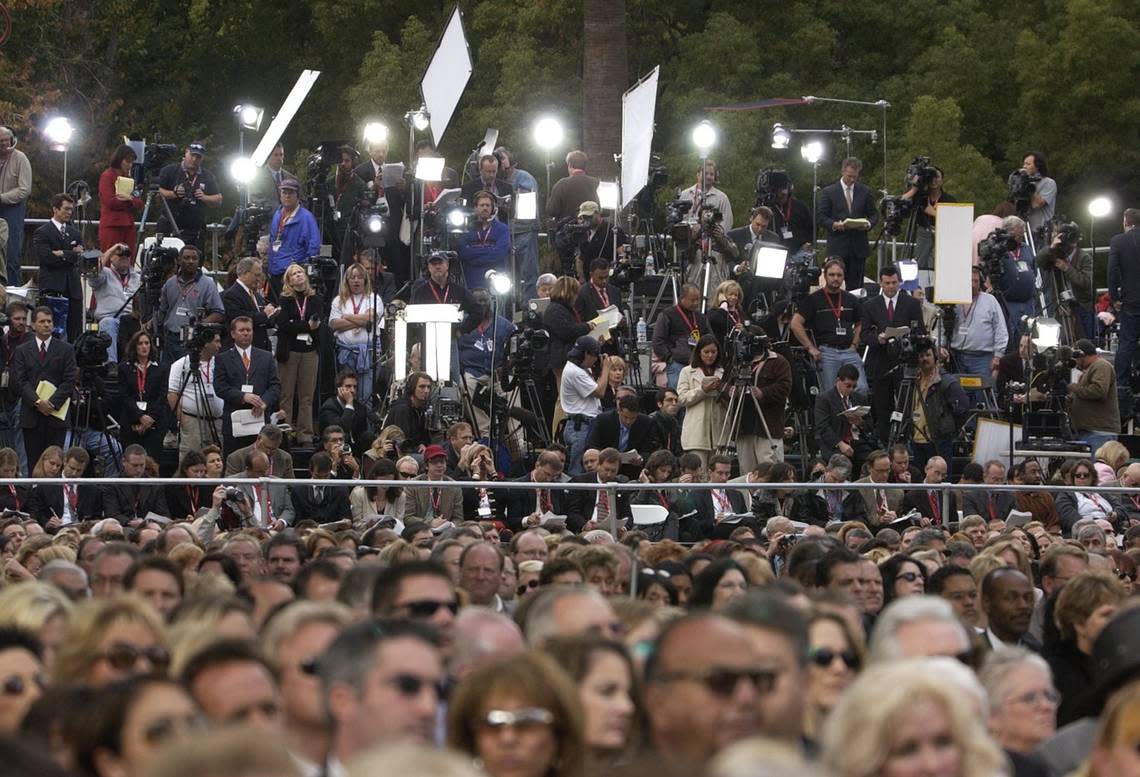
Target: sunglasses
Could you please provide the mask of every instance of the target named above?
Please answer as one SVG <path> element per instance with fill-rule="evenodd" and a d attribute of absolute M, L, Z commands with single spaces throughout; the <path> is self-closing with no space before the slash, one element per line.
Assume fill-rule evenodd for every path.
<path fill-rule="evenodd" d="M 495 710 L 490 710 L 480 723 L 483 727 L 494 730 L 502 729 L 507 727 L 530 728 L 548 726 L 554 723 L 554 716 L 552 712 L 543 708 L 525 708 L 517 711 Z"/>
<path fill-rule="evenodd" d="M 905 572 L 901 573 L 897 576 L 897 579 L 905 581 L 909 583 L 913 583 L 922 578 L 918 572 Z"/>
<path fill-rule="evenodd" d="M 170 655 L 165 649 L 159 646 L 150 646 L 143 649 L 128 643 L 114 643 L 108 650 L 97 656 L 106 660 L 115 670 L 124 671 L 134 668 L 137 664 L 138 660 L 145 657 L 154 669 L 161 672 L 169 666 L 170 660 Z"/>
<path fill-rule="evenodd" d="M 400 695 L 408 697 L 414 697 L 419 695 L 426 686 L 432 688 L 438 699 L 446 699 L 449 690 L 445 681 L 430 680 L 416 675 L 400 673 L 389 678 L 386 682 L 395 688 Z"/>
<path fill-rule="evenodd" d="M 539 583 L 538 579 L 533 579 L 525 583 L 517 586 L 517 595 L 521 596 L 528 592 L 527 591 L 538 587 Z"/>
<path fill-rule="evenodd" d="M 458 602 L 454 601 L 422 600 L 415 600 L 398 606 L 407 610 L 408 615 L 412 618 L 429 618 L 434 616 L 440 608 L 446 608 L 453 615 L 457 614 L 459 607 Z"/>
<path fill-rule="evenodd" d="M 772 670 L 740 669 L 721 667 L 711 667 L 702 671 L 665 673 L 658 677 L 662 682 L 687 681 L 700 682 L 712 694 L 723 697 L 729 697 L 734 693 L 741 680 L 748 679 L 759 694 L 769 694 L 774 687 L 778 673 Z"/>
<path fill-rule="evenodd" d="M 1135 579 L 1134 574 L 1124 570 L 1116 570 L 1116 576 L 1121 580 L 1133 581 Z"/>
<path fill-rule="evenodd" d="M 4 679 L 0 686 L 0 694 L 7 696 L 21 696 L 33 685 L 41 691 L 46 687 L 47 683 L 44 676 L 36 674 L 30 684 L 22 677 L 18 675 L 14 675 Z"/>
<path fill-rule="evenodd" d="M 809 657 L 811 661 L 821 668 L 827 668 L 831 666 L 836 658 L 840 658 L 847 669 L 857 671 L 861 665 L 859 658 L 853 651 L 849 650 L 837 652 L 827 648 L 814 648 L 809 651 Z"/>

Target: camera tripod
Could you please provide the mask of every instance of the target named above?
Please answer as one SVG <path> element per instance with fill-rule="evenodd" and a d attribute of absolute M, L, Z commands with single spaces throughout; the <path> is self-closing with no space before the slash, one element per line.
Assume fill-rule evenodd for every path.
<path fill-rule="evenodd" d="M 736 365 L 730 387 L 730 400 L 716 448 L 716 453 L 722 455 L 737 456 L 736 442 L 738 438 L 745 402 L 751 401 L 758 417 L 774 459 L 779 446 L 774 442 L 758 400 L 751 391 L 756 373 L 768 357 L 767 351 L 759 362 Z"/>
<path fill-rule="evenodd" d="M 917 368 L 909 365 L 904 364 L 895 367 L 892 371 L 899 369 L 903 369 L 903 376 L 899 387 L 896 392 L 894 405 L 890 417 L 888 432 L 888 445 L 894 445 L 902 440 L 903 433 L 913 416 L 914 393 L 917 376 Z"/>
<path fill-rule="evenodd" d="M 97 373 L 98 367 L 82 367 L 79 372 L 73 397 L 72 420 L 69 432 L 71 445 L 79 445 L 89 450 L 95 446 L 97 452 L 107 452 L 103 461 L 112 465 L 112 472 L 121 472 L 121 447 L 110 431 L 118 426 L 118 422 L 103 409 L 104 405 L 109 403 L 105 384 Z M 94 435 L 98 443 L 94 446 L 88 446 L 88 439 Z M 108 476 L 105 465 L 103 476 Z M 80 339 L 89 334 L 85 332 Z"/>
<path fill-rule="evenodd" d="M 180 408 L 183 396 L 188 386 L 192 386 L 199 415 L 196 420 L 200 424 L 206 424 L 209 429 L 210 441 L 214 444 L 220 446 L 222 442 L 217 429 L 216 423 L 217 419 L 213 415 L 209 399 L 200 371 L 200 356 L 196 358 L 196 354 L 192 351 L 187 357 L 186 372 L 184 372 L 175 403 L 175 409 Z M 182 431 L 181 424 L 178 424 L 178 439 L 181 444 Z"/>

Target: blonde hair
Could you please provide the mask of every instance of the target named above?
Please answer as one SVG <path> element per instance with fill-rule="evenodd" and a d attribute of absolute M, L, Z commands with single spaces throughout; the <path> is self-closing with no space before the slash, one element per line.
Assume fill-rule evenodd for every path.
<path fill-rule="evenodd" d="M 57 457 L 62 465 L 65 461 L 63 448 L 57 445 L 51 445 L 44 449 L 39 458 L 34 464 L 31 473 L 31 478 L 42 478 L 47 477 L 44 473 L 43 465 L 50 457 Z"/>
<path fill-rule="evenodd" d="M 1075 640 L 1075 625 L 1084 621 L 1100 607 L 1104 605 L 1120 605 L 1128 595 L 1123 585 L 1114 574 L 1102 569 L 1088 569 L 1073 577 L 1062 587 L 1055 604 L 1054 621 L 1063 639 L 1068 640 Z"/>
<path fill-rule="evenodd" d="M 968 697 L 957 684 L 947 682 L 941 670 L 942 659 L 909 659 L 896 662 L 875 664 L 863 671 L 840 697 L 825 726 L 823 740 L 823 761 L 837 777 L 873 777 L 881 773 L 891 749 L 893 737 L 899 723 L 909 716 L 917 701 L 929 701 L 940 707 L 948 720 L 949 728 L 961 754 L 960 777 L 993 777 L 1006 774 L 1005 757 L 985 731 L 984 716 L 972 707 Z"/>
<path fill-rule="evenodd" d="M 364 281 L 364 289 L 362 293 L 364 297 L 369 297 L 372 292 L 372 280 L 370 275 L 360 263 L 355 263 L 348 266 L 345 271 L 341 281 L 339 296 L 342 305 L 349 300 L 352 295 L 349 284 L 349 275 L 355 272 L 359 272 L 363 277 Z"/>
<path fill-rule="evenodd" d="M 36 581 L 20 582 L 0 591 L 0 625 L 14 627 L 37 633 L 52 619 L 58 617 L 69 619 L 74 609 L 74 605 L 61 590 L 52 585 Z"/>
<path fill-rule="evenodd" d="M 205 550 L 191 542 L 184 542 L 177 545 L 168 552 L 167 557 L 169 560 L 181 568 L 184 576 L 195 572 L 198 563 L 205 554 Z"/>
<path fill-rule="evenodd" d="M 149 777 L 180 777 L 191 774 L 197 777 L 252 777 L 271 774 L 281 777 L 300 777 L 300 772 L 287 750 L 271 739 L 260 735 L 247 725 L 209 731 L 166 746 L 158 753 L 146 772 Z"/>
<path fill-rule="evenodd" d="M 293 298 L 295 294 L 293 287 L 288 282 L 289 275 L 293 272 L 295 268 L 301 271 L 302 275 L 305 279 L 304 296 L 311 296 L 314 292 L 304 267 L 298 263 L 294 262 L 287 267 L 283 276 L 283 282 L 280 296 Z"/>
<path fill-rule="evenodd" d="M 738 304 L 743 301 L 744 296 L 741 285 L 737 282 L 732 280 L 727 280 L 720 283 L 716 288 L 714 306 L 719 307 L 722 303 L 727 301 L 727 297 L 729 293 L 735 291 L 738 298 Z"/>
<path fill-rule="evenodd" d="M 414 545 L 402 539 L 396 539 L 385 546 L 378 555 L 378 560 L 390 566 L 406 560 L 414 560 L 419 558 L 418 552 Z"/>
<path fill-rule="evenodd" d="M 995 555 L 981 553 L 972 558 L 969 563 L 969 571 L 978 584 L 993 570 L 1009 566 L 1005 560 Z"/>
<path fill-rule="evenodd" d="M 471 475 L 471 469 L 472 461 L 480 454 L 484 452 L 493 456 L 489 447 L 480 443 L 472 443 L 467 446 L 460 455 L 458 461 L 458 465 L 459 469 Z"/>
<path fill-rule="evenodd" d="M 746 577 L 750 585 L 764 585 L 775 580 L 776 576 L 769 562 L 750 551 L 738 551 L 732 554 L 731 558 L 745 570 Z"/>
<path fill-rule="evenodd" d="M 1128 462 L 1130 455 L 1128 448 L 1116 440 L 1110 440 L 1099 447 L 1095 452 L 1095 461 L 1102 461 L 1112 467 L 1114 471 L 1124 464 Z"/>
<path fill-rule="evenodd" d="M 53 672 L 55 682 L 62 684 L 86 682 L 88 674 L 98 659 L 99 644 L 109 629 L 118 623 L 127 622 L 142 625 L 150 631 L 156 642 L 165 647 L 167 643 L 167 636 L 161 619 L 156 611 L 142 598 L 131 593 L 109 598 L 88 601 L 76 607 L 70 619 L 58 651 Z"/>
<path fill-rule="evenodd" d="M 342 603 L 306 601 L 301 600 L 287 605 L 275 615 L 265 626 L 260 636 L 260 643 L 264 656 L 269 663 L 279 669 L 278 656 L 281 643 L 287 638 L 306 625 L 313 623 L 324 623 L 343 628 L 352 621 L 352 611 Z"/>
<path fill-rule="evenodd" d="M 1002 539 L 994 542 L 983 549 L 979 555 L 989 555 L 1001 559 L 1001 555 L 1007 551 L 1013 552 L 1017 559 L 1015 567 L 1030 581 L 1034 581 L 1030 559 L 1019 541 Z"/>

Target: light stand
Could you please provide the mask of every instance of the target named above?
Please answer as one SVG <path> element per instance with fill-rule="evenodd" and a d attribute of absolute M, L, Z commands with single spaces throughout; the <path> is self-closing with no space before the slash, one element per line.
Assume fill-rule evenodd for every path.
<path fill-rule="evenodd" d="M 810 104 L 817 102 L 829 102 L 843 104 L 870 106 L 881 108 L 882 114 L 883 162 L 884 190 L 889 190 L 888 177 L 887 117 L 887 109 L 891 107 L 890 103 L 884 99 L 873 101 L 865 101 L 813 96 L 805 96 L 801 99 Z"/>
<path fill-rule="evenodd" d="M 253 132 L 258 132 L 264 116 L 264 108 L 248 104 L 239 104 L 234 107 L 233 112 L 237 120 L 239 129 L 239 157 L 244 159 L 244 134 L 247 129 Z M 249 185 L 252 180 L 254 170 L 249 176 L 245 184 L 247 202 L 251 200 L 252 193 Z"/>
<path fill-rule="evenodd" d="M 694 202 L 697 217 L 698 235 L 698 256 L 704 264 L 703 273 L 701 310 L 703 315 L 707 308 L 708 287 L 711 272 L 709 252 L 706 247 L 702 217 L 707 195 L 705 179 L 709 152 L 716 142 L 716 130 L 710 122 L 703 120 L 694 129 L 692 133 L 692 141 L 701 155 L 701 164 L 699 174 L 699 204 Z"/>
<path fill-rule="evenodd" d="M 512 284 L 510 278 L 494 270 L 488 270 L 485 274 L 492 300 L 491 349 L 491 358 L 489 374 L 488 415 L 488 446 L 491 450 L 494 457 L 498 458 L 495 442 L 495 416 L 494 409 L 496 388 L 495 369 L 495 356 L 498 345 L 497 336 L 498 321 L 500 317 L 501 297 L 510 292 Z"/>
<path fill-rule="evenodd" d="M 536 122 L 533 129 L 533 136 L 536 144 L 544 151 L 545 157 L 547 196 L 549 196 L 551 184 L 551 171 L 554 163 L 551 159 L 551 151 L 562 144 L 564 137 L 564 131 L 560 122 L 552 117 L 543 117 Z"/>
<path fill-rule="evenodd" d="M 801 145 L 801 156 L 812 165 L 813 175 L 812 198 L 812 253 L 814 258 L 817 235 L 817 217 L 816 213 L 818 192 L 818 168 L 819 162 L 823 155 L 824 147 L 822 141 L 812 141 Z"/>
<path fill-rule="evenodd" d="M 851 144 L 853 135 L 868 135 L 872 144 L 876 142 L 879 134 L 879 130 L 862 130 L 854 129 L 844 124 L 838 129 L 798 129 L 779 124 L 773 126 L 773 134 L 772 147 L 780 149 L 786 148 L 793 134 L 805 134 L 809 135 L 832 134 L 842 136 L 846 146 L 846 156 L 851 157 Z"/>
<path fill-rule="evenodd" d="M 64 117 L 56 117 L 49 120 L 43 130 L 44 134 L 49 141 L 51 149 L 63 152 L 63 192 L 67 192 L 67 172 L 68 150 L 75 129 L 70 120 Z"/>
<path fill-rule="evenodd" d="M 1107 197 L 1103 196 L 1099 196 L 1090 201 L 1088 206 L 1088 210 L 1090 217 L 1090 240 L 1092 263 L 1092 271 L 1095 287 L 1095 268 L 1096 258 L 1095 225 L 1097 219 L 1106 217 L 1110 213 L 1112 206 L 1112 201 Z M 1095 327 L 1095 316 L 1094 318 L 1094 329 Z"/>

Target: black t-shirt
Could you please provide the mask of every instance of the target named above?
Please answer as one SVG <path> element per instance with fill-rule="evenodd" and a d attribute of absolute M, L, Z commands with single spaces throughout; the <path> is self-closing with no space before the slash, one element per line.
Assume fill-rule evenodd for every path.
<path fill-rule="evenodd" d="M 918 199 L 917 208 L 916 221 L 919 226 L 933 229 L 935 225 L 935 218 L 926 214 L 925 209 L 929 204 L 929 196 L 924 196 Z M 941 192 L 938 203 L 956 203 L 957 199 L 953 196 L 945 192 Z"/>
<path fill-rule="evenodd" d="M 215 177 L 207 170 L 201 167 L 194 173 L 189 173 L 180 162 L 163 167 L 159 176 L 159 184 L 161 188 L 173 191 L 180 185 L 184 185 L 186 190 L 184 197 L 167 201 L 180 230 L 203 229 L 207 223 L 206 204 L 194 199 L 193 191 L 200 188 L 206 195 L 215 195 L 220 192 Z"/>
<path fill-rule="evenodd" d="M 798 310 L 806 322 L 806 328 L 813 336 L 817 347 L 826 346 L 843 349 L 848 348 L 852 345 L 855 326 L 859 316 L 859 299 L 843 290 L 838 297 L 821 289 L 808 296 Z M 841 305 L 841 312 L 837 318 L 836 311 Z"/>

